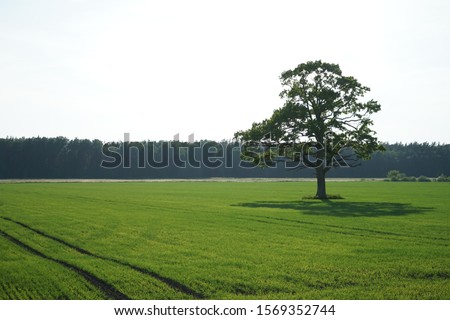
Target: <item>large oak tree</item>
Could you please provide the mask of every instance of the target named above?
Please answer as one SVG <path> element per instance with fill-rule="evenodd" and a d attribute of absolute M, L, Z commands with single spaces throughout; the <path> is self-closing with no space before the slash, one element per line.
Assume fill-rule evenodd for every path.
<path fill-rule="evenodd" d="M 348 166 L 354 166 L 358 164 L 360 159 L 368 159 L 374 151 L 383 149 L 371 128 L 373 124 L 370 115 L 380 111 L 380 104 L 373 100 L 363 101 L 364 96 L 370 89 L 359 83 L 353 76 L 343 76 L 339 65 L 317 61 L 312 61 L 298 65 L 295 69 L 283 72 L 280 78 L 283 89 L 279 96 L 285 100 L 283 107 L 276 110 L 270 118 L 258 123 L 254 123 L 250 129 L 243 131 L 236 132 L 234 137 L 242 142 L 244 146 L 253 146 L 253 148 L 244 148 L 243 156 L 266 166 L 276 161 L 286 161 L 298 164 L 295 166 L 314 168 L 317 179 L 317 188 L 316 197 L 320 199 L 327 199 L 325 180 L 326 173 L 333 167 Z M 256 143 L 260 148 L 254 149 Z"/>

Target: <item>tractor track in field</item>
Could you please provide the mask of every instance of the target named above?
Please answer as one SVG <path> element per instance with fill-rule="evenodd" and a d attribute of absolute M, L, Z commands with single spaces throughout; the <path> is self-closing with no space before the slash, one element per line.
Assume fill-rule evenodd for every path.
<path fill-rule="evenodd" d="M 336 229 L 338 230 L 330 230 L 330 232 L 342 234 L 363 236 L 366 237 L 373 237 L 380 238 L 380 236 L 388 236 L 395 237 L 391 239 L 403 241 L 409 241 L 405 239 L 398 239 L 401 237 L 417 240 L 444 241 L 448 240 L 443 238 L 438 237 L 416 236 L 386 231 L 368 229 L 364 228 L 352 227 L 341 226 L 329 224 L 316 223 L 307 221 L 295 220 L 283 218 L 275 217 L 271 217 L 259 215 L 252 215 L 250 216 L 241 217 L 238 219 L 246 220 L 250 220 L 262 223 L 275 223 L 273 221 L 281 223 L 286 222 L 290 224 L 299 224 L 323 227 Z M 440 244 L 440 243 L 433 242 L 433 244 L 448 246 L 447 243 Z M 368 234 L 359 234 L 354 232 L 364 232 Z M 268 220 L 259 220 L 262 218 Z"/>
<path fill-rule="evenodd" d="M 137 266 L 131 264 L 114 258 L 107 257 L 96 254 L 67 242 L 67 241 L 61 239 L 34 228 L 24 223 L 15 220 L 8 217 L 0 217 L 0 218 L 4 220 L 9 221 L 38 234 L 61 244 L 72 249 L 81 254 L 106 261 L 112 262 L 131 269 L 145 275 L 150 276 L 159 281 L 164 283 L 173 289 L 177 291 L 191 296 L 198 299 L 206 298 L 202 294 L 173 279 L 163 276 L 153 271 Z"/>
<path fill-rule="evenodd" d="M 0 230 L 0 235 L 10 242 L 35 255 L 41 258 L 51 261 L 60 265 L 76 273 L 81 276 L 87 281 L 104 293 L 107 298 L 115 300 L 131 300 L 128 296 L 116 289 L 114 286 L 95 276 L 91 273 L 76 266 L 67 262 L 51 257 L 29 246 L 18 239 L 14 237 L 2 230 Z"/>

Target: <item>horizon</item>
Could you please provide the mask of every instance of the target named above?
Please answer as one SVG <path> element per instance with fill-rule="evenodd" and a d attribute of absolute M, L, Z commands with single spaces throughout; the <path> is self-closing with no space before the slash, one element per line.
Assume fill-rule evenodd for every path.
<path fill-rule="evenodd" d="M 215 140 L 206 138 L 204 139 L 197 139 L 190 141 L 187 139 L 181 139 L 177 140 L 173 139 L 158 139 L 160 140 L 145 139 L 141 140 L 135 139 L 126 140 L 125 138 L 114 140 L 103 140 L 96 138 L 89 138 L 75 137 L 71 138 L 64 136 L 32 136 L 28 137 L 24 136 L 20 137 L 7 136 L 5 137 L 0 137 L 0 139 L 53 139 L 62 138 L 66 139 L 70 141 L 77 140 L 88 140 L 93 141 L 98 140 L 104 144 L 113 143 L 122 143 L 126 142 L 135 143 L 148 143 L 171 142 L 188 143 L 211 142 L 220 143 L 224 142 L 229 143 L 234 141 L 234 138 Z M 398 141 L 394 142 L 388 141 L 378 141 L 382 145 L 397 145 L 426 144 L 443 146 L 450 145 L 450 142 L 428 141 L 418 141 L 404 142 Z"/>

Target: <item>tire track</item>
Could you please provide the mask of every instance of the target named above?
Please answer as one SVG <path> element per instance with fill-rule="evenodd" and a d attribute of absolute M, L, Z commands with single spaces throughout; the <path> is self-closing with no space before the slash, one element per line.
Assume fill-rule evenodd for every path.
<path fill-rule="evenodd" d="M 14 237 L 2 230 L 0 230 L 0 235 L 4 237 L 7 240 L 11 242 L 25 250 L 37 256 L 42 258 L 56 263 L 64 267 L 73 271 L 82 277 L 101 291 L 110 299 L 117 300 L 130 300 L 130 298 L 115 288 L 114 286 L 95 276 L 89 272 L 69 263 L 49 256 L 27 245 L 18 239 Z"/>
<path fill-rule="evenodd" d="M 289 223 L 317 226 L 328 228 L 338 229 L 338 230 L 329 230 L 330 232 L 342 234 L 363 236 L 364 237 L 370 237 L 379 238 L 382 236 L 390 236 L 395 237 L 396 240 L 404 241 L 408 241 L 407 239 L 399 239 L 399 237 L 409 238 L 409 241 L 412 239 L 417 240 L 446 241 L 448 240 L 443 238 L 438 237 L 416 236 L 386 231 L 375 230 L 363 228 L 353 227 L 348 227 L 329 224 L 316 223 L 307 221 L 295 220 L 283 218 L 276 217 L 272 217 L 257 215 L 251 215 L 251 217 L 257 218 L 261 218 L 269 220 L 269 221 L 266 221 L 258 219 L 251 219 L 251 220 L 263 223 L 269 223 L 270 219 L 279 222 L 289 222 Z M 350 232 L 355 231 L 366 232 L 370 234 L 361 234 Z M 443 244 L 436 242 L 431 243 L 444 246 L 448 246 L 447 242 Z M 247 221 L 249 216 L 244 216 L 248 218 L 239 218 Z M 338 231 L 339 229 L 343 231 Z"/>
<path fill-rule="evenodd" d="M 202 294 L 173 279 L 163 276 L 153 271 L 113 258 L 102 256 L 76 246 L 61 239 L 34 228 L 30 226 L 19 221 L 14 220 L 8 217 L 0 217 L 2 219 L 16 224 L 47 238 L 57 242 L 70 248 L 84 255 L 103 260 L 111 262 L 127 267 L 140 273 L 151 277 L 164 283 L 173 289 L 177 291 L 191 296 L 198 299 L 206 298 Z"/>

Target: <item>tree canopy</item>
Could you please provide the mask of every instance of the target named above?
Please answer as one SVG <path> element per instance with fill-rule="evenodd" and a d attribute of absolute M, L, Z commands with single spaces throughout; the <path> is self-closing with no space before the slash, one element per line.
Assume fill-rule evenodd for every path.
<path fill-rule="evenodd" d="M 318 185 L 316 198 L 327 198 L 325 183 L 325 175 L 332 167 L 353 166 L 358 164 L 360 159 L 369 159 L 373 152 L 383 149 L 371 127 L 373 123 L 369 115 L 380 111 L 380 104 L 374 100 L 363 101 L 364 96 L 370 89 L 357 81 L 353 76 L 343 76 L 339 65 L 317 61 L 312 61 L 298 65 L 295 69 L 284 71 L 280 77 L 283 89 L 279 96 L 285 100 L 283 107 L 275 110 L 271 117 L 260 122 L 255 122 L 250 129 L 235 133 L 235 138 L 250 146 L 254 146 L 256 141 L 265 146 L 257 152 L 253 149 L 246 155 L 266 166 L 275 160 L 291 161 L 299 163 L 299 167 L 315 168 Z"/>

